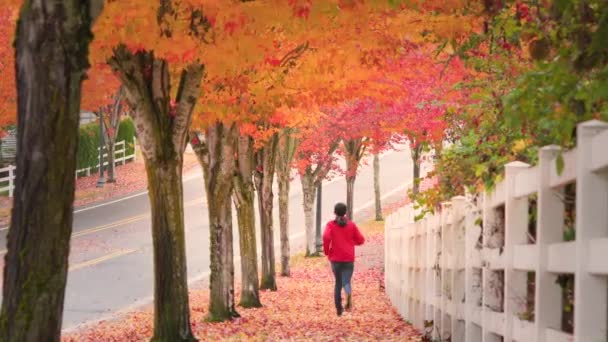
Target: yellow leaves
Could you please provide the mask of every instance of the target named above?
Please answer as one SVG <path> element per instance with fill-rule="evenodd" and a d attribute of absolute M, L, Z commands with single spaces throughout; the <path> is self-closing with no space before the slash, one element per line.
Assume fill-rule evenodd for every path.
<path fill-rule="evenodd" d="M 519 139 L 514 142 L 512 148 L 512 152 L 513 154 L 517 154 L 523 151 L 529 146 L 531 145 L 532 141 L 529 139 Z"/>

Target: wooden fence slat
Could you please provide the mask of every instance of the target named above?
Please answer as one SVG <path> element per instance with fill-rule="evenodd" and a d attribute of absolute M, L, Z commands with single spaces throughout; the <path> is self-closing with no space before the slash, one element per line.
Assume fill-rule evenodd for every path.
<path fill-rule="evenodd" d="M 608 129 L 608 124 L 594 120 L 585 123 L 579 124 L 577 128 L 576 173 L 576 217 L 575 221 L 576 231 L 576 256 L 574 325 L 574 337 L 576 342 L 583 341 L 587 342 L 606 341 L 608 337 L 607 327 L 608 313 L 606 306 L 608 299 L 608 283 L 606 277 L 598 277 L 587 272 L 587 267 L 589 263 L 589 244 L 592 239 L 608 237 L 608 181 L 605 176 L 591 171 L 593 157 L 592 152 L 593 137 L 599 133 Z"/>

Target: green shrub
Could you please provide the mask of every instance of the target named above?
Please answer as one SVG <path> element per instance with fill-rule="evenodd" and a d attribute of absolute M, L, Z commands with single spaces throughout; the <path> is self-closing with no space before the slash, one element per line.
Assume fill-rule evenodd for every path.
<path fill-rule="evenodd" d="M 97 166 L 99 155 L 98 151 L 100 134 L 99 133 L 99 123 L 89 123 L 80 127 L 79 132 L 79 142 L 77 152 L 77 169 L 80 169 Z"/>
<path fill-rule="evenodd" d="M 79 142 L 77 154 L 77 169 L 82 169 L 97 166 L 99 155 L 98 149 L 100 140 L 99 127 L 99 123 L 89 123 L 80 127 L 79 134 Z M 128 118 L 121 121 L 119 125 L 116 142 L 125 141 L 126 155 L 134 154 L 134 146 L 135 128 L 132 119 Z"/>
<path fill-rule="evenodd" d="M 125 141 L 126 155 L 130 155 L 134 153 L 134 147 L 135 127 L 133 121 L 129 118 L 128 118 L 120 122 L 116 142 Z"/>

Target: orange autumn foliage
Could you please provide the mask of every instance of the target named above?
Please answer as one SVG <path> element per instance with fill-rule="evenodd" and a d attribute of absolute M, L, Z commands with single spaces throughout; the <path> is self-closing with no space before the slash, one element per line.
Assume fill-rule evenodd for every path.
<path fill-rule="evenodd" d="M 12 47 L 15 31 L 15 24 L 17 12 L 16 7 L 6 6 L 0 7 L 0 130 L 2 131 L 8 125 L 16 123 L 17 98 L 15 76 L 14 50 Z"/>
<path fill-rule="evenodd" d="M 110 67 L 106 64 L 99 63 L 92 66 L 87 73 L 87 77 L 82 84 L 82 89 L 81 110 L 86 110 L 94 112 L 98 112 L 99 108 L 107 106 L 114 102 L 114 98 L 121 84 L 119 79 L 114 75 Z"/>
<path fill-rule="evenodd" d="M 281 26 L 272 21 L 267 24 L 272 25 L 273 31 L 261 40 L 272 41 L 272 47 L 265 47 L 266 56 L 264 60 L 242 66 L 242 73 L 231 77 L 209 78 L 201 101 L 200 112 L 194 119 L 194 126 L 204 126 L 205 121 L 212 121 L 218 118 L 234 122 L 257 122 L 273 114 L 276 109 L 281 107 L 294 108 L 296 113 L 307 115 L 317 112 L 320 106 L 337 104 L 364 96 L 377 98 L 379 102 L 388 103 L 394 100 L 394 90 L 385 84 L 373 81 L 382 75 L 388 59 L 400 58 L 407 53 L 407 45 L 436 46 L 435 41 L 447 39 L 461 40 L 481 23 L 473 17 L 462 17 L 457 14 L 434 14 L 417 11 L 409 8 L 395 8 L 379 2 L 339 1 L 340 8 L 331 2 L 312 2 L 305 21 L 289 21 L 286 26 Z M 284 63 L 285 57 L 301 51 L 290 63 Z M 301 117 L 295 117 L 291 122 L 303 122 Z M 428 55 L 432 56 L 434 52 L 427 48 Z"/>

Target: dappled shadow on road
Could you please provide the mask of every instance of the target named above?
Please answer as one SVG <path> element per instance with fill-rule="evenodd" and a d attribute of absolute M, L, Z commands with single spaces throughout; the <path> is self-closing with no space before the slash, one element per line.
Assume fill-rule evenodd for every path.
<path fill-rule="evenodd" d="M 354 295 L 354 310 L 343 317 L 337 317 L 333 304 L 333 278 L 328 261 L 324 258 L 307 259 L 300 256 L 293 258 L 292 276 L 288 278 L 278 278 L 278 292 L 265 292 L 261 294 L 264 307 L 259 309 L 240 309 L 241 318 L 225 323 L 204 323 L 207 314 L 208 300 L 208 290 L 191 290 L 192 329 L 200 340 L 231 340 L 276 341 L 280 340 L 315 341 L 360 341 L 365 340 L 400 341 L 420 341 L 420 336 L 413 328 L 402 320 L 390 304 L 383 291 L 383 245 L 382 224 L 361 225 L 368 242 L 357 250 L 357 259 L 353 281 Z M 64 337 L 63 341 L 140 341 L 152 336 L 152 313 L 148 311 L 132 312 L 114 321 L 100 323 L 90 327 L 83 331 Z"/>

